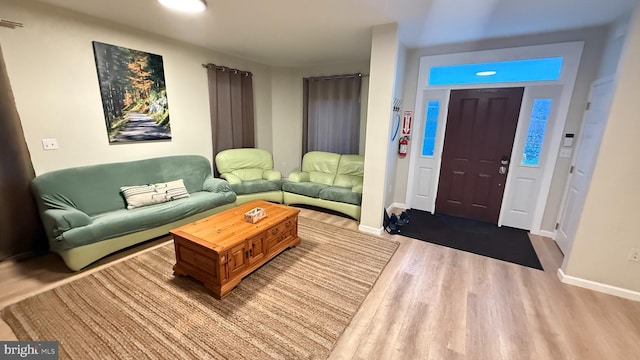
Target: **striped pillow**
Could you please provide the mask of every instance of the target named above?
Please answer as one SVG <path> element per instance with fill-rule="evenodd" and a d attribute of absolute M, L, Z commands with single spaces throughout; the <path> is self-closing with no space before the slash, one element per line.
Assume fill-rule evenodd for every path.
<path fill-rule="evenodd" d="M 155 204 L 190 197 L 184 185 L 183 178 L 165 183 L 161 183 L 135 186 L 125 186 L 120 188 L 127 202 L 127 209 L 132 209 Z"/>

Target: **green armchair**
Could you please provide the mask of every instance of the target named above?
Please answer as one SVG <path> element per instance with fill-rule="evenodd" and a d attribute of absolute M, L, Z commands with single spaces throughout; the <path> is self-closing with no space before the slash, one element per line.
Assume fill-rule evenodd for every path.
<path fill-rule="evenodd" d="M 221 177 L 227 181 L 237 196 L 236 201 L 236 205 L 257 199 L 280 203 L 283 202 L 281 187 L 282 187 L 281 173 L 273 168 L 273 159 L 271 153 L 265 150 L 250 148 L 242 148 L 224 150 L 218 153 L 215 158 L 216 167 Z"/>

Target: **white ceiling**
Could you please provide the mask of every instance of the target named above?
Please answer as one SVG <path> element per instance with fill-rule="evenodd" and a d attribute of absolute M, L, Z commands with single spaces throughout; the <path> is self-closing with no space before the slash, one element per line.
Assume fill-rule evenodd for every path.
<path fill-rule="evenodd" d="M 606 24 L 629 12 L 640 0 L 320 0 L 208 0 L 209 8 L 204 14 L 192 15 L 170 12 L 154 0 L 38 0 L 54 5 L 215 50 L 275 66 L 301 66 L 349 61 L 368 60 L 370 52 L 371 26 L 394 22 L 399 24 L 401 42 L 409 48 L 569 29 Z"/>

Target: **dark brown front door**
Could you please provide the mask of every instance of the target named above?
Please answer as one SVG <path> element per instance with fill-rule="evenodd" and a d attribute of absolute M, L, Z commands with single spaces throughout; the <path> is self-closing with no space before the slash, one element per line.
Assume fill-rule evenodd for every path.
<path fill-rule="evenodd" d="M 500 172 L 501 160 L 509 161 L 515 134 L 524 88 L 502 88 L 500 89 L 483 89 L 455 90 L 451 91 L 438 190 L 436 202 L 436 212 L 495 223 L 497 223 L 507 174 Z"/>

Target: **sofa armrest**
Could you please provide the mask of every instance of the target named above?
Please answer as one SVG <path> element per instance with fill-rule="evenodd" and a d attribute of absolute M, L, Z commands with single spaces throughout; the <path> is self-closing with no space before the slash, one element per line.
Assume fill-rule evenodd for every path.
<path fill-rule="evenodd" d="M 310 180 L 310 174 L 307 172 L 300 171 L 302 172 L 294 172 L 290 174 L 289 173 L 288 179 L 289 181 L 294 182 L 309 182 Z"/>
<path fill-rule="evenodd" d="M 228 182 L 222 179 L 211 177 L 205 179 L 203 186 L 203 190 L 205 191 L 217 193 L 224 192 L 232 192 L 231 187 Z"/>
<path fill-rule="evenodd" d="M 352 192 L 359 193 L 363 193 L 363 186 L 364 185 L 360 184 L 352 187 Z"/>
<path fill-rule="evenodd" d="M 263 173 L 263 179 L 265 180 L 272 181 L 276 181 L 281 180 L 281 172 L 277 170 L 265 170 Z"/>
<path fill-rule="evenodd" d="M 220 174 L 220 176 L 221 178 L 226 180 L 229 184 L 238 184 L 242 183 L 242 179 L 238 176 L 234 174 L 230 173 L 222 173 L 224 174 Z"/>
<path fill-rule="evenodd" d="M 42 215 L 42 219 L 47 232 L 54 237 L 56 237 L 73 228 L 76 228 L 88 225 L 92 223 L 91 218 L 86 213 L 74 208 L 67 208 L 63 209 L 46 209 Z"/>

